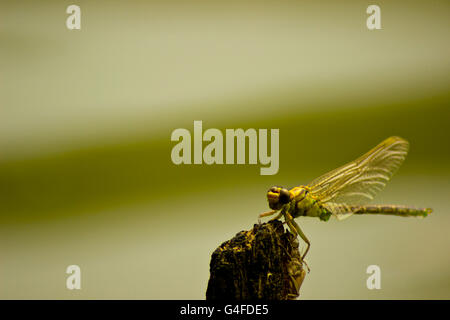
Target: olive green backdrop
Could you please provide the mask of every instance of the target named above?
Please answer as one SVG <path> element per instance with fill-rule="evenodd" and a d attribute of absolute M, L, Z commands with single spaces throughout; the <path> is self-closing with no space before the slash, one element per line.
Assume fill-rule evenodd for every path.
<path fill-rule="evenodd" d="M 0 298 L 55 299 L 204 299 L 209 273 L 210 254 L 222 242 L 257 222 L 257 214 L 268 210 L 265 193 L 271 185 L 295 186 L 306 182 L 365 153 L 388 136 L 399 135 L 410 141 L 412 147 L 405 163 L 375 202 L 434 208 L 433 214 L 425 219 L 378 216 L 359 216 L 340 222 L 333 219 L 326 223 L 307 218 L 297 220 L 313 243 L 307 260 L 311 270 L 302 286 L 303 299 L 450 299 L 450 182 L 450 116 L 449 1 L 376 1 L 381 8 L 382 30 L 368 31 L 366 24 L 368 1 L 181 1 L 177 2 L 117 1 L 1 1 L 0 10 Z M 280 170 L 276 176 L 260 176 L 259 165 L 174 165 L 171 161 L 171 132 L 178 127 L 193 130 L 193 120 L 203 120 L 203 128 L 278 128 L 280 132 Z M 73 263 L 82 267 L 82 290 L 67 291 L 65 268 Z M 66 30 L 67 6 L 75 3 L 81 7 L 81 30 Z M 366 289 L 366 268 L 373 264 L 381 266 L 381 290 Z"/>

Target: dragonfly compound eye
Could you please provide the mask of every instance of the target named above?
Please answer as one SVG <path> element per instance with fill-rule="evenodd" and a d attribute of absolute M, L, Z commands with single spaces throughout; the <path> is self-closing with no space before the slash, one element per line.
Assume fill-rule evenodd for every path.
<path fill-rule="evenodd" d="M 281 189 L 279 199 L 280 203 L 285 204 L 289 203 L 290 199 L 290 194 L 288 190 L 286 189 Z"/>

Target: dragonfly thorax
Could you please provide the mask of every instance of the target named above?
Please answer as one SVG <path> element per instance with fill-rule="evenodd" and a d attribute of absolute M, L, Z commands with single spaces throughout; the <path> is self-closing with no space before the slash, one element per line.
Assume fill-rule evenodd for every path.
<path fill-rule="evenodd" d="M 282 208 L 283 206 L 291 201 L 291 193 L 286 189 L 281 187 L 275 186 L 269 189 L 267 193 L 267 198 L 269 203 L 269 207 L 273 210 L 278 210 Z"/>

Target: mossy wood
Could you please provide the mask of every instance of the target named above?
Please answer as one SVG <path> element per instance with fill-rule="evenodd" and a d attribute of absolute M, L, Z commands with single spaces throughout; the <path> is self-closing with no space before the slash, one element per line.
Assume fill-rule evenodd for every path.
<path fill-rule="evenodd" d="M 212 254 L 210 265 L 210 277 L 206 294 L 206 300 L 252 300 L 256 299 L 275 300 L 286 300 L 298 298 L 300 288 L 306 273 L 303 267 L 297 239 L 290 233 L 284 230 L 283 223 L 277 220 L 262 224 L 255 224 L 252 230 L 239 232 L 236 236 L 220 245 Z"/>

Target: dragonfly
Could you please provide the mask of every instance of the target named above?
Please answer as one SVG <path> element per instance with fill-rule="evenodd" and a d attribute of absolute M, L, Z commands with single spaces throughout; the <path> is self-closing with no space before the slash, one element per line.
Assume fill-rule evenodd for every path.
<path fill-rule="evenodd" d="M 266 194 L 271 211 L 260 214 L 260 218 L 279 213 L 273 220 L 284 217 L 285 222 L 293 234 L 301 237 L 306 244 L 306 249 L 302 256 L 302 261 L 308 253 L 311 243 L 294 219 L 300 217 L 316 217 L 323 221 L 328 221 L 332 215 L 339 220 L 343 220 L 354 214 L 379 214 L 406 217 L 426 217 L 432 212 L 432 208 L 416 208 L 398 205 L 367 205 L 385 186 L 404 161 L 409 149 L 409 143 L 405 139 L 394 136 L 386 139 L 365 154 L 353 161 L 345 165 L 325 174 L 314 180 L 310 184 L 298 186 L 289 190 L 279 186 L 272 186 Z"/>

